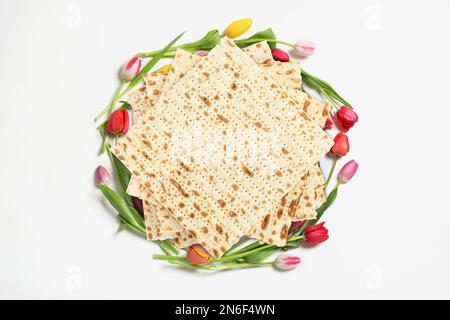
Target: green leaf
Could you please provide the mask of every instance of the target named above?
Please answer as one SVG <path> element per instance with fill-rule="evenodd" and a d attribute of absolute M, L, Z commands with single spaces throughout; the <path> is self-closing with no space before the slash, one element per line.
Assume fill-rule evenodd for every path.
<path fill-rule="evenodd" d="M 269 40 L 276 40 L 276 36 L 271 28 L 259 32 L 253 35 L 248 38 L 244 39 L 234 40 L 235 44 L 241 48 L 243 48 L 262 41 L 267 41 L 269 46 L 272 50 L 276 47 L 276 43 Z"/>
<path fill-rule="evenodd" d="M 299 246 L 299 241 L 295 241 L 291 242 L 287 242 L 287 244 L 283 247 L 286 248 L 298 248 Z"/>
<path fill-rule="evenodd" d="M 197 41 L 183 44 L 177 47 L 178 48 L 186 50 L 193 50 L 198 51 L 203 50 L 208 51 L 215 47 L 220 41 L 220 35 L 218 30 L 210 30 L 204 37 Z"/>
<path fill-rule="evenodd" d="M 337 184 L 335 188 L 332 190 L 328 196 L 326 201 L 317 209 L 316 210 L 317 214 L 316 219 L 307 221 L 303 224 L 298 233 L 300 234 L 309 226 L 317 224 L 327 209 L 330 208 L 336 199 L 338 192 L 339 184 Z"/>
<path fill-rule="evenodd" d="M 140 83 L 144 75 L 148 73 L 157 63 L 169 50 L 184 34 L 186 32 L 183 32 L 174 39 L 161 50 L 146 64 L 135 78 L 130 82 L 128 86 L 119 96 L 119 98 L 123 97 L 127 92 L 133 88 L 139 83 Z"/>
<path fill-rule="evenodd" d="M 119 232 L 123 231 L 127 229 L 128 229 L 128 224 L 125 222 L 121 221 L 118 231 Z"/>
<path fill-rule="evenodd" d="M 143 216 L 135 209 L 134 205 L 128 207 L 130 211 L 133 215 L 133 216 L 138 224 L 143 228 L 145 229 L 145 222 Z"/>
<path fill-rule="evenodd" d="M 233 248 L 232 248 L 224 254 L 224 258 L 225 257 L 233 255 L 238 254 L 248 251 L 249 251 L 262 246 L 258 241 L 256 241 L 240 249 L 233 252 Z"/>
<path fill-rule="evenodd" d="M 132 107 L 131 105 L 128 101 L 124 101 L 122 100 L 118 102 L 121 103 L 121 107 L 119 109 L 125 110 L 129 110 L 133 108 Z"/>
<path fill-rule="evenodd" d="M 115 155 L 111 153 L 111 160 L 118 179 L 120 185 L 123 190 L 126 190 L 128 186 L 129 182 L 131 178 L 131 173 Z"/>
<path fill-rule="evenodd" d="M 156 241 L 155 241 L 160 247 L 163 252 L 167 255 L 171 255 L 170 251 L 166 246 L 166 245 L 164 241 L 160 241 L 158 240 Z"/>
<path fill-rule="evenodd" d="M 273 248 L 275 249 L 269 249 L 261 251 L 251 255 L 247 256 L 244 258 L 246 262 L 251 263 L 259 263 L 265 260 L 266 259 L 278 250 L 278 248 Z"/>
<path fill-rule="evenodd" d="M 128 205 L 134 207 L 133 203 L 130 196 L 126 193 L 130 179 L 131 179 L 131 173 L 115 155 L 108 150 L 108 153 L 110 157 L 112 164 L 120 189 L 120 190 Z"/>
<path fill-rule="evenodd" d="M 323 204 L 316 210 L 317 212 L 316 220 L 319 221 L 322 216 L 327 209 L 331 207 L 331 206 L 335 201 L 337 197 L 338 192 L 338 188 L 334 188 L 330 193 L 327 198 L 326 202 Z"/>
<path fill-rule="evenodd" d="M 319 92 L 323 92 L 331 98 L 342 103 L 343 104 L 353 109 L 351 105 L 335 91 L 331 85 L 325 81 L 310 74 L 304 70 L 302 69 L 301 71 L 302 79 L 307 85 L 316 90 Z"/>
<path fill-rule="evenodd" d="M 97 184 L 97 186 L 111 205 L 115 208 L 119 215 L 121 219 L 122 219 L 131 226 L 145 233 L 145 229 L 137 222 L 133 213 L 131 212 L 127 203 L 119 194 L 107 186 L 103 184 Z"/>
<path fill-rule="evenodd" d="M 164 242 L 167 248 L 175 254 L 178 255 L 179 253 L 179 251 L 173 244 L 170 240 L 165 240 L 162 242 Z"/>
<path fill-rule="evenodd" d="M 135 208 L 132 200 L 130 195 L 126 193 L 130 179 L 131 179 L 131 173 L 115 155 L 109 152 L 114 171 L 116 175 L 122 195 L 126 202 L 129 210 L 132 215 L 139 226 L 145 228 L 145 223 L 143 218 Z"/>

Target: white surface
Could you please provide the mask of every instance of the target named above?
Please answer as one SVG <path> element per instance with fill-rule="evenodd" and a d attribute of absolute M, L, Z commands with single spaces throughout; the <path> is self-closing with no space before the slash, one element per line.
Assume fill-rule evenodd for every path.
<path fill-rule="evenodd" d="M 34 1 L 0 0 L 0 86 L 2 90 L 0 125 L 1 150 L 0 167 L 0 298 L 271 298 L 450 298 L 450 281 L 448 185 L 448 123 L 449 119 L 448 82 L 450 49 L 448 39 L 450 1 L 265 1 L 169 1 Z M 208 29 L 222 28 L 235 19 L 248 16 L 255 20 L 249 34 L 271 26 L 283 40 L 309 39 L 317 44 L 317 54 L 302 64 L 306 70 L 327 80 L 355 106 L 361 120 L 351 132 L 351 157 L 360 161 L 360 170 L 354 180 L 342 188 L 337 201 L 325 218 L 332 238 L 314 249 L 296 251 L 305 262 L 295 271 L 282 273 L 266 268 L 218 273 L 194 273 L 174 268 L 151 258 L 157 247 L 128 233 L 116 234 L 117 223 L 93 183 L 93 171 L 98 164 L 109 164 L 107 158 L 96 156 L 100 140 L 92 118 L 108 101 L 117 85 L 117 69 L 132 53 L 160 48 L 181 31 L 189 30 L 183 41 L 200 38 Z"/>

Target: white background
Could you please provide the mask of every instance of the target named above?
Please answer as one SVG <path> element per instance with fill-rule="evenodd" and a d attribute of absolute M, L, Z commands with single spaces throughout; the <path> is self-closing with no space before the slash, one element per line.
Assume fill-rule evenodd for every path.
<path fill-rule="evenodd" d="M 450 213 L 448 206 L 448 126 L 450 113 L 448 80 L 450 52 L 448 40 L 450 1 L 383 1 L 379 0 L 347 1 L 164 1 L 0 0 L 0 145 L 0 298 L 192 298 L 276 298 L 301 299 L 326 298 L 449 298 L 450 271 L 449 243 Z M 107 158 L 96 156 L 100 141 L 93 118 L 107 103 L 118 83 L 117 72 L 122 62 L 136 52 L 160 48 L 181 31 L 189 31 L 183 41 L 199 39 L 208 29 L 223 29 L 229 22 L 242 17 L 253 17 L 254 24 L 248 35 L 271 26 L 282 40 L 310 39 L 317 44 L 317 54 L 302 63 L 306 70 L 327 80 L 356 107 L 361 120 L 350 133 L 351 153 L 346 159 L 355 158 L 360 162 L 360 170 L 354 180 L 342 188 L 337 201 L 325 218 L 332 238 L 317 248 L 296 250 L 304 261 L 295 271 L 284 273 L 265 268 L 216 273 L 196 273 L 176 268 L 151 258 L 159 249 L 153 244 L 126 232 L 116 234 L 117 221 L 93 184 L 93 171 L 98 164 L 110 165 Z"/>

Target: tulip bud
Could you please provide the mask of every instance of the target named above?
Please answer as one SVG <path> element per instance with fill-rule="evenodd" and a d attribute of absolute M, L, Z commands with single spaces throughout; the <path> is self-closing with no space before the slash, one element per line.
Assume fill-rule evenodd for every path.
<path fill-rule="evenodd" d="M 298 229 L 303 225 L 305 221 L 294 221 L 293 223 L 292 221 L 291 228 L 294 229 Z"/>
<path fill-rule="evenodd" d="M 202 246 L 198 245 L 193 245 L 188 249 L 187 254 L 187 259 L 191 264 L 195 265 L 199 265 L 208 263 L 210 256 L 208 253 Z"/>
<path fill-rule="evenodd" d="M 337 123 L 339 128 L 342 132 L 348 132 L 350 128 L 352 128 L 354 125 L 358 120 L 358 115 L 351 109 L 347 106 L 343 106 L 337 111 L 335 119 Z"/>
<path fill-rule="evenodd" d="M 246 19 L 242 19 L 235 21 L 228 26 L 224 32 L 224 33 L 227 37 L 231 39 L 236 38 L 242 35 L 243 34 L 251 27 L 252 23 L 252 19 L 248 18 L 244 18 Z"/>
<path fill-rule="evenodd" d="M 349 146 L 349 142 L 348 138 L 345 134 L 341 133 L 339 133 L 335 136 L 334 140 L 334 144 L 330 151 L 334 154 L 338 156 L 344 156 L 348 153 L 350 148 Z"/>
<path fill-rule="evenodd" d="M 108 120 L 107 124 L 106 125 L 106 132 L 111 135 L 121 135 L 126 134 L 129 128 L 129 116 L 128 111 L 119 109 L 113 112 Z"/>
<path fill-rule="evenodd" d="M 272 55 L 274 59 L 274 60 L 284 62 L 289 62 L 290 59 L 288 54 L 282 50 L 278 48 L 276 48 L 272 50 Z"/>
<path fill-rule="evenodd" d="M 350 181 L 358 170 L 359 164 L 354 160 L 350 160 L 352 161 L 347 162 L 341 169 L 338 175 L 338 179 L 342 182 L 346 183 Z"/>
<path fill-rule="evenodd" d="M 167 64 L 155 71 L 155 73 L 159 73 L 168 74 L 172 66 L 172 64 Z"/>
<path fill-rule="evenodd" d="M 144 213 L 143 205 L 143 201 L 140 199 L 136 197 L 132 196 L 132 201 L 135 208 L 142 216 Z"/>
<path fill-rule="evenodd" d="M 97 167 L 95 171 L 95 183 L 98 184 L 102 184 L 109 185 L 111 181 L 111 178 L 107 170 L 107 169 L 100 165 L 100 166 Z"/>
<path fill-rule="evenodd" d="M 207 56 L 209 52 L 207 51 L 199 51 L 195 54 L 201 57 L 203 57 Z"/>
<path fill-rule="evenodd" d="M 301 261 L 299 257 L 292 255 L 288 253 L 283 253 L 278 256 L 274 262 L 274 266 L 279 270 L 283 271 L 287 271 L 293 269 L 299 265 Z"/>
<path fill-rule="evenodd" d="M 294 44 L 294 52 L 299 56 L 304 58 L 309 56 L 313 54 L 315 51 L 315 45 L 309 42 L 305 41 L 300 41 Z"/>
<path fill-rule="evenodd" d="M 135 56 L 134 57 L 127 61 L 122 68 L 122 79 L 128 82 L 131 81 L 139 74 L 141 67 L 141 59 Z"/>
<path fill-rule="evenodd" d="M 326 122 L 324 126 L 324 129 L 331 129 L 333 127 L 333 123 L 331 118 L 329 116 L 326 120 Z"/>
<path fill-rule="evenodd" d="M 322 222 L 322 223 L 305 228 L 304 233 L 304 238 L 303 243 L 308 246 L 316 245 L 325 241 L 329 238 L 328 233 L 328 229 L 324 227 L 325 222 Z"/>

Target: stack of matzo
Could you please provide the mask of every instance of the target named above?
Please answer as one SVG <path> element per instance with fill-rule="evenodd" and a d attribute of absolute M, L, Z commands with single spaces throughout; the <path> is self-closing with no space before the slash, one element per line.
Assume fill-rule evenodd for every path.
<path fill-rule="evenodd" d="M 315 218 L 315 208 L 325 200 L 324 180 L 317 162 L 332 147 L 332 141 L 322 129 L 330 108 L 302 91 L 299 64 L 295 62 L 282 63 L 273 60 L 268 43 L 262 42 L 240 50 L 231 40 L 225 40 L 203 58 L 178 49 L 168 76 L 160 73 L 145 75 L 145 86 L 130 93 L 127 99 L 133 107 L 135 124 L 128 134 L 120 139 L 112 151 L 133 174 L 127 193 L 143 199 L 148 239 L 153 240 L 173 239 L 178 246 L 183 247 L 198 243 L 217 259 L 244 235 L 266 243 L 285 246 L 291 222 Z M 207 149 L 207 157 L 198 157 Z M 182 140 L 190 136 L 194 141 Z"/>

